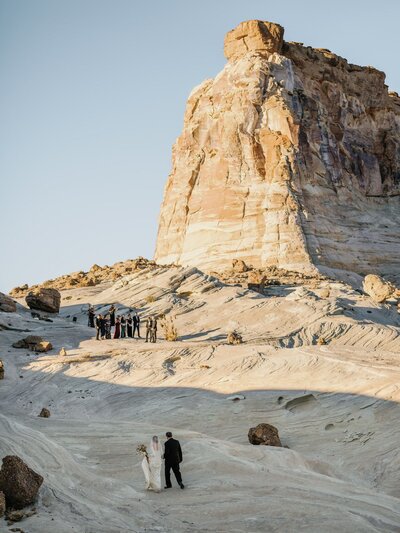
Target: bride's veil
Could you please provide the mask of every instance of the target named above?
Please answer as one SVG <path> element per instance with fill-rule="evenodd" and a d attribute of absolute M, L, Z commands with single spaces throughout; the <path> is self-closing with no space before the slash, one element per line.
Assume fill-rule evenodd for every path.
<path fill-rule="evenodd" d="M 149 447 L 150 455 L 161 460 L 162 452 L 162 446 L 158 436 L 153 436 L 151 440 L 150 441 Z"/>

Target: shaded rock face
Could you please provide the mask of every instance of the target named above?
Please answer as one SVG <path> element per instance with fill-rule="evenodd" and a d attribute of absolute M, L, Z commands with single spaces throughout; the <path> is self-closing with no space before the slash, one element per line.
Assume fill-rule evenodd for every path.
<path fill-rule="evenodd" d="M 17 456 L 7 456 L 3 458 L 2 465 L 0 472 L 0 491 L 4 492 L 7 508 L 21 509 L 33 503 L 36 499 L 39 489 L 43 482 L 43 477 L 36 473 L 30 468 Z"/>
<path fill-rule="evenodd" d="M 5 312 L 15 312 L 16 310 L 16 303 L 8 296 L 2 293 L 0 293 L 0 311 Z"/>
<path fill-rule="evenodd" d="M 4 516 L 6 509 L 6 504 L 5 497 L 4 493 L 0 491 L 0 518 Z"/>
<path fill-rule="evenodd" d="M 52 313 L 58 313 L 60 308 L 61 295 L 60 295 L 59 291 L 53 288 L 37 288 L 29 292 L 25 298 L 26 302 L 30 309 L 34 309 Z"/>
<path fill-rule="evenodd" d="M 248 436 L 249 442 L 254 445 L 264 445 L 280 447 L 282 446 L 279 436 L 277 428 L 271 425 L 265 423 L 261 423 L 255 427 L 249 429 Z"/>
<path fill-rule="evenodd" d="M 183 131 L 173 149 L 173 167 L 166 185 L 160 216 L 155 258 L 157 262 L 199 266 L 206 270 L 226 268 L 237 258 L 256 268 L 275 266 L 300 272 L 326 271 L 331 268 L 349 270 L 361 273 L 374 272 L 384 275 L 398 272 L 400 265 L 400 120 L 400 98 L 386 89 L 384 73 L 370 67 L 359 67 L 328 51 L 283 41 L 283 28 L 271 23 L 250 20 L 227 34 L 224 50 L 229 62 L 215 79 L 206 80 L 192 91 L 187 102 Z"/>

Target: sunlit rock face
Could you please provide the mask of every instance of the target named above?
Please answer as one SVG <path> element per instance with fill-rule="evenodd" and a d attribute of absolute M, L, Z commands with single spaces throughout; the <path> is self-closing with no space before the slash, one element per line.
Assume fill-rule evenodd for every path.
<path fill-rule="evenodd" d="M 269 22 L 247 21 L 228 33 L 225 40 L 226 67 L 213 79 L 207 80 L 193 90 L 187 102 L 183 131 L 173 149 L 173 168 L 166 185 L 160 217 L 155 259 L 159 262 L 199 266 L 206 270 L 224 268 L 239 257 L 257 268 L 272 265 L 300 271 L 331 268 L 385 274 L 398 272 L 400 264 L 400 100 L 396 93 L 388 93 L 384 73 L 373 68 L 356 66 L 328 51 L 283 41 L 283 27 Z"/>

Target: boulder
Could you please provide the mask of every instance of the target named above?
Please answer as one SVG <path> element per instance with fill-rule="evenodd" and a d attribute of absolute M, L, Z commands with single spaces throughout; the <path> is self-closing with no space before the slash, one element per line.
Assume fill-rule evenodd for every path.
<path fill-rule="evenodd" d="M 370 296 L 375 302 L 379 303 L 383 302 L 389 298 L 395 291 L 395 287 L 391 283 L 387 282 L 379 276 L 374 274 L 368 274 L 364 279 L 363 284 L 363 288 L 364 292 Z"/>
<path fill-rule="evenodd" d="M 25 298 L 25 300 L 30 309 L 34 309 L 52 313 L 58 313 L 60 308 L 61 295 L 57 289 L 51 288 L 37 288 L 29 291 L 29 292 Z"/>
<path fill-rule="evenodd" d="M 0 311 L 5 312 L 11 313 L 16 311 L 16 304 L 13 300 L 13 299 L 3 293 L 0 292 Z"/>
<path fill-rule="evenodd" d="M 4 379 L 4 375 L 5 371 L 4 370 L 4 365 L 2 360 L 0 360 L 0 380 Z"/>
<path fill-rule="evenodd" d="M 5 496 L 3 492 L 1 490 L 0 492 L 0 518 L 4 516 L 6 509 L 6 505 Z"/>
<path fill-rule="evenodd" d="M 7 508 L 21 509 L 35 502 L 39 489 L 43 482 L 43 477 L 32 470 L 22 459 L 17 456 L 5 456 L 2 461 L 2 466 L 0 472 L 0 491 L 4 492 Z"/>
<path fill-rule="evenodd" d="M 46 352 L 52 349 L 52 344 L 48 341 L 43 340 L 42 337 L 38 336 L 31 335 L 12 344 L 12 348 L 23 349 L 28 349 L 32 351 L 39 352 Z"/>
<path fill-rule="evenodd" d="M 59 352 L 59 355 L 62 356 L 66 356 L 67 354 L 67 352 L 64 347 L 62 347 Z"/>
<path fill-rule="evenodd" d="M 44 418 L 49 418 L 50 416 L 50 411 L 46 408 L 42 408 L 42 409 L 39 415 L 37 416 Z"/>
<path fill-rule="evenodd" d="M 234 259 L 232 262 L 232 268 L 234 272 L 239 273 L 247 272 L 249 269 L 245 262 L 243 260 L 239 259 Z"/>
<path fill-rule="evenodd" d="M 249 442 L 254 445 L 261 445 L 281 447 L 282 445 L 279 436 L 277 428 L 269 424 L 265 423 L 261 423 L 254 427 L 249 429 L 248 436 Z"/>

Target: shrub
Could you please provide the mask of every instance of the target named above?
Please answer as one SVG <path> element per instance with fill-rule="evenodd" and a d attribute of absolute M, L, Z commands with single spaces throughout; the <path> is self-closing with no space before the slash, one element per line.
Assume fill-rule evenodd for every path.
<path fill-rule="evenodd" d="M 145 299 L 146 303 L 151 304 L 149 303 L 154 303 L 156 300 L 156 298 L 152 295 L 148 295 Z"/>
<path fill-rule="evenodd" d="M 165 339 L 168 341 L 176 341 L 178 338 L 178 332 L 172 317 L 171 317 L 166 316 L 161 319 L 160 323 L 164 333 Z"/>

